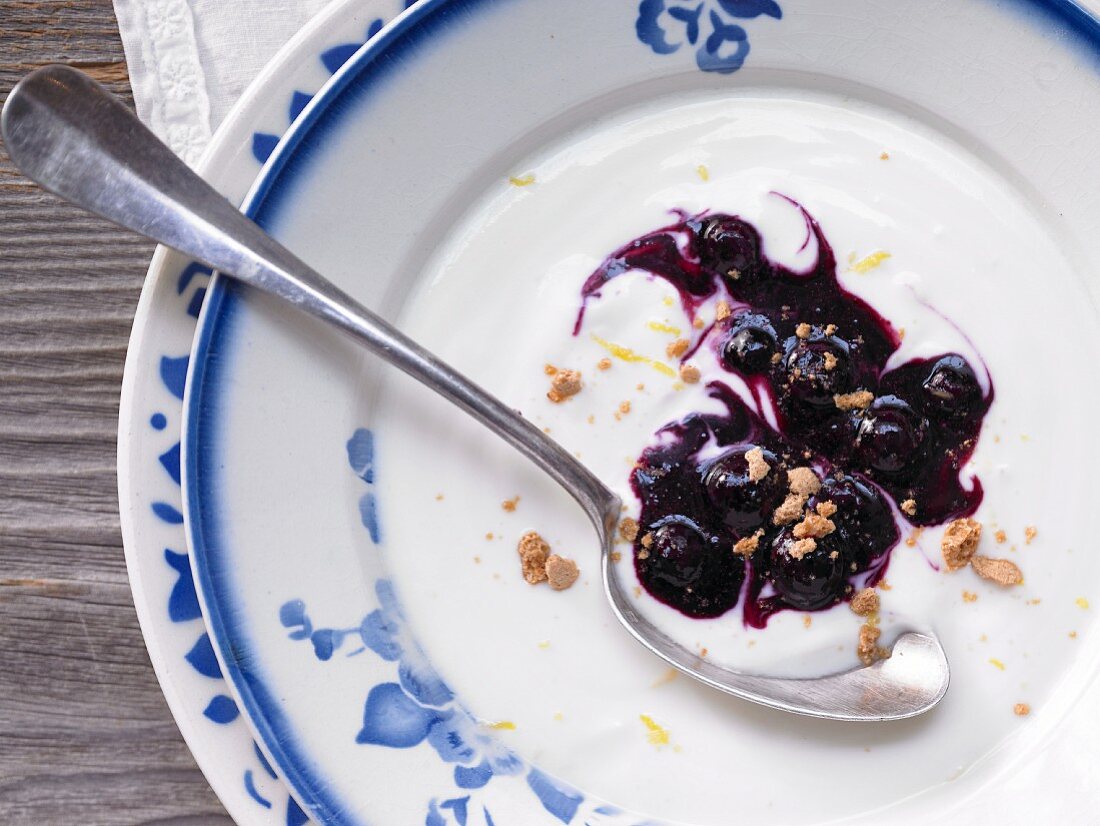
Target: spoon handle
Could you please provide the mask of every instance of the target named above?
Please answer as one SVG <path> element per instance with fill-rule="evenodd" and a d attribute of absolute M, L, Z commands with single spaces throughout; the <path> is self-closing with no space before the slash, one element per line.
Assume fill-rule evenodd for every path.
<path fill-rule="evenodd" d="M 427 351 L 303 263 L 202 180 L 132 114 L 126 106 L 87 75 L 60 65 L 41 68 L 23 79 L 7 97 L 0 123 L 7 152 L 23 173 L 47 189 L 89 211 L 186 254 L 246 284 L 283 299 L 352 336 L 377 355 L 457 405 L 517 448 L 559 482 L 575 498 L 601 532 L 609 531 L 618 510 L 618 499 L 590 471 L 529 421 Z"/>

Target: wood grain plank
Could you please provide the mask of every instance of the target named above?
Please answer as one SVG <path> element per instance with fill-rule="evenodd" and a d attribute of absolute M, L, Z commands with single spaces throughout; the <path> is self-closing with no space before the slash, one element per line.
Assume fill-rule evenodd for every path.
<path fill-rule="evenodd" d="M 115 460 L 119 389 L 133 313 L 152 248 L 147 241 L 83 214 L 23 180 L 0 149 L 0 824 L 206 824 L 230 822 L 184 745 L 156 683 L 137 623 L 128 585 L 118 524 Z M 35 67 L 61 61 L 82 68 L 129 101 L 128 77 L 110 0 L 0 0 L 0 95 Z"/>

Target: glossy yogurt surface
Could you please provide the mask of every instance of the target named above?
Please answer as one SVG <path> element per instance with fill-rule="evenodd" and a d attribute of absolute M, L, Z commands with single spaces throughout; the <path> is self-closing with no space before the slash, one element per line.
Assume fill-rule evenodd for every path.
<path fill-rule="evenodd" d="M 1020 729 L 1041 725 L 1057 681 L 1079 651 L 1089 615 L 1076 600 L 1100 572 L 1075 515 L 1093 508 L 1085 474 L 1099 451 L 1088 438 L 1099 394 L 1083 381 L 1100 353 L 1094 309 L 1038 206 L 1015 190 L 1001 171 L 924 124 L 857 101 L 773 89 L 663 100 L 592 123 L 486 181 L 484 194 L 453 227 L 424 227 L 425 243 L 442 245 L 404 304 L 403 329 L 539 424 L 621 494 L 631 516 L 642 510 L 630 475 L 658 431 L 691 415 L 728 416 L 728 399 L 714 392 L 715 379 L 777 431 L 783 411 L 760 403 L 752 384 L 723 367 L 721 347 L 701 346 L 689 356 L 704 380 L 681 383 L 665 350 L 672 340 L 715 322 L 717 294 L 703 295 L 687 310 L 676 286 L 639 268 L 605 282 L 572 335 L 584 282 L 622 245 L 693 215 L 737 215 L 757 229 L 767 259 L 796 273 L 813 268 L 820 252 L 806 242 L 805 211 L 815 218 L 835 255 L 837 283 L 889 322 L 898 334 L 884 371 L 956 353 L 974 367 L 983 400 L 997 389 L 976 443 L 959 470 L 961 504 L 986 526 L 983 552 L 1018 562 L 1025 584 L 1006 591 L 967 572 L 943 572 L 937 526 L 918 529 L 890 507 L 900 540 L 892 554 L 881 599 L 884 643 L 904 629 L 935 629 L 952 660 L 952 689 L 935 713 L 899 724 L 848 726 L 797 718 L 754 707 L 675 676 L 627 636 L 604 603 L 594 533 L 568 497 L 497 438 L 401 376 L 364 398 L 374 408 L 385 554 L 396 588 L 428 654 L 469 708 L 486 721 L 514 723 L 499 735 L 531 761 L 592 793 L 653 818 L 715 826 L 741 820 L 807 824 L 860 815 L 891 804 L 912 812 L 910 797 L 952 783 L 973 789 L 990 778 L 1010 749 Z M 645 592 L 625 543 L 617 570 L 647 616 L 710 658 L 759 674 L 811 675 L 854 666 L 859 619 L 844 604 L 812 613 L 783 610 L 755 628 L 737 611 L 693 619 Z M 515 545 L 531 529 L 580 565 L 581 580 L 563 593 L 524 583 Z M 545 364 L 582 371 L 585 388 L 563 404 L 549 402 Z M 1016 702 L 1032 705 L 1028 719 L 1012 714 Z M 654 741 L 643 716 L 668 734 Z M 501 506 L 519 495 L 514 512 Z"/>

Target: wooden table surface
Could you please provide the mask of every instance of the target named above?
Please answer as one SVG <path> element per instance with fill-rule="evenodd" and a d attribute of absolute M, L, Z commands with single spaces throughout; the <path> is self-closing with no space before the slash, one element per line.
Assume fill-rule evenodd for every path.
<path fill-rule="evenodd" d="M 139 630 L 127 578 L 119 526 L 115 466 L 118 402 L 127 340 L 152 245 L 145 240 L 83 215 L 18 176 L 0 147 L 0 824 L 206 824 L 231 822 L 192 759 L 162 697 Z M 111 0 L 0 0 L 0 96 L 5 96 L 19 78 L 41 64 L 64 63 L 84 69 L 129 100 L 129 83 Z"/>

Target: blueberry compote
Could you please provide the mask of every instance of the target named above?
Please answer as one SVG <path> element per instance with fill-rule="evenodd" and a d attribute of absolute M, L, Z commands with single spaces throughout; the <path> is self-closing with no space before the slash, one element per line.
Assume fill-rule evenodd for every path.
<path fill-rule="evenodd" d="M 818 224 L 803 210 L 807 228 L 806 246 L 817 243 L 816 263 L 806 272 L 794 272 L 766 258 L 758 231 L 743 219 L 725 214 L 680 215 L 679 222 L 636 239 L 613 254 L 585 283 L 575 333 L 580 331 L 586 306 L 609 280 L 634 270 L 667 280 L 679 291 L 684 308 L 693 319 L 703 301 L 718 297 L 730 307 L 730 314 L 701 332 L 695 346 L 711 346 L 722 368 L 746 383 L 761 406 L 771 405 L 779 428 L 774 428 L 722 380 L 710 380 L 706 391 L 725 406 L 725 414 L 692 414 L 661 429 L 654 444 L 643 451 L 630 481 L 643 506 L 634 554 L 636 572 L 650 595 L 694 618 L 718 617 L 733 608 L 744 595 L 743 614 L 746 624 L 762 628 L 770 615 L 781 609 L 822 610 L 850 597 L 857 586 L 875 585 L 884 575 L 890 552 L 899 539 L 891 497 L 913 525 L 932 525 L 975 512 L 983 496 L 977 478 L 963 488 L 959 471 L 972 452 L 994 392 L 983 390 L 972 366 L 957 353 L 913 361 L 885 370 L 901 339 L 889 321 L 839 284 L 835 257 Z M 834 527 L 807 552 L 797 546 L 793 520 L 781 525 L 774 513 L 788 496 L 788 469 L 813 467 L 821 488 L 805 502 L 805 514 L 825 503 Z M 754 479 L 747 454 L 755 450 L 771 470 Z M 738 554 L 733 545 L 755 536 L 755 551 Z"/>

